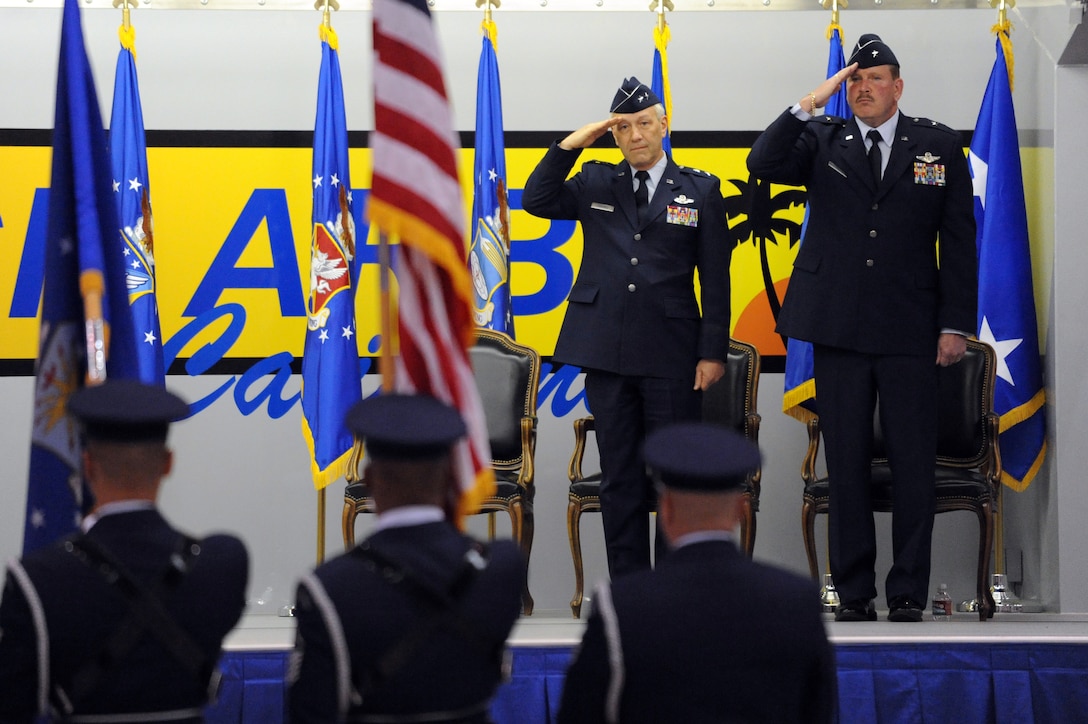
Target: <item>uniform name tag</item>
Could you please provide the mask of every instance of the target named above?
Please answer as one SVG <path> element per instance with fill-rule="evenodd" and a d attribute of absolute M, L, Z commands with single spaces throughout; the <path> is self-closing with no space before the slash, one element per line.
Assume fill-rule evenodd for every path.
<path fill-rule="evenodd" d="M 940 186 L 946 185 L 945 164 L 916 162 L 914 164 L 914 181 L 916 184 Z"/>
<path fill-rule="evenodd" d="M 614 206 L 606 204 L 599 202 L 591 202 L 591 208 L 595 210 L 599 210 L 609 212 L 614 212 Z"/>
<path fill-rule="evenodd" d="M 667 223 L 694 227 L 698 227 L 698 209 L 683 206 L 669 205 L 667 208 Z"/>

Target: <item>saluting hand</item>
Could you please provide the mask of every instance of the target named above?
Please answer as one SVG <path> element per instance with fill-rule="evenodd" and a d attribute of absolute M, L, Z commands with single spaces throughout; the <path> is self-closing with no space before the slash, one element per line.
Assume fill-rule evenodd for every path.
<path fill-rule="evenodd" d="M 828 78 L 809 94 L 802 98 L 799 103 L 802 110 L 814 114 L 815 109 L 824 107 L 836 93 L 838 93 L 842 83 L 854 73 L 858 65 L 856 61 Z"/>
<path fill-rule="evenodd" d="M 619 116 L 588 124 L 573 132 L 559 143 L 559 147 L 565 150 L 582 149 L 590 146 L 611 128 L 619 123 L 621 119 Z"/>

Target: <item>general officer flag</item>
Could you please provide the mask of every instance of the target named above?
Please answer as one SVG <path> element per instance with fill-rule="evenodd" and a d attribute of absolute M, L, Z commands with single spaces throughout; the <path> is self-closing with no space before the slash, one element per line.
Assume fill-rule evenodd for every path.
<path fill-rule="evenodd" d="M 75 530 L 90 501 L 82 481 L 77 423 L 67 412 L 68 398 L 87 381 L 97 382 L 109 377 L 135 379 L 138 375 L 132 319 L 124 277 L 124 263 L 117 237 L 119 227 L 106 139 L 92 74 L 84 45 L 78 0 L 64 0 L 55 113 L 39 347 L 36 369 L 35 394 L 23 550 L 25 554 Z"/>
<path fill-rule="evenodd" d="M 109 137 L 109 144 L 113 173 L 113 190 L 120 221 L 120 241 L 125 262 L 125 278 L 137 342 L 137 355 L 140 381 L 150 384 L 165 386 L 165 373 L 157 299 L 152 215 L 145 134 L 135 58 L 135 30 L 133 25 L 121 26 L 119 33 L 122 47 L 117 60 Z"/>
<path fill-rule="evenodd" d="M 481 502 L 495 489 L 486 424 L 468 353 L 476 332 L 471 313 L 472 285 L 467 266 L 463 201 L 457 167 L 458 147 L 443 77 L 440 51 L 426 0 L 374 0 L 373 13 L 375 130 L 372 136 L 373 180 L 367 208 L 371 223 L 392 240 L 400 242 L 395 268 L 399 291 L 398 320 L 399 348 L 396 360 L 396 390 L 429 394 L 457 408 L 468 426 L 468 437 L 454 449 L 454 460 L 459 488 L 454 516 L 460 523 L 464 514 L 477 511 Z"/>
<path fill-rule="evenodd" d="M 655 27 L 653 36 L 655 46 L 651 79 L 651 90 L 661 99 L 669 123 L 666 135 L 662 144 L 663 150 L 671 157 L 672 153 L 671 140 L 672 113 L 671 92 L 668 75 L 667 45 L 671 37 L 671 31 L 663 19 Z"/>
<path fill-rule="evenodd" d="M 783 412 L 797 419 L 807 421 L 816 412 L 816 387 L 813 368 L 813 348 L 810 342 L 788 338 L 784 384 Z M 832 24 L 828 29 L 829 52 L 826 77 L 832 77 L 846 66 L 840 26 Z M 829 100 L 825 107 L 825 114 L 848 118 L 852 115 L 846 99 L 845 83 Z M 802 230 L 802 242 L 807 226 L 808 214 L 807 207 Z"/>
<path fill-rule="evenodd" d="M 995 410 L 1000 417 L 1000 441 L 1003 483 L 1018 491 L 1025 489 L 1036 475 L 1046 454 L 1045 419 L 1045 391 L 1042 380 L 1025 199 L 1011 86 L 1005 54 L 999 37 L 996 58 L 972 138 L 969 159 L 974 183 L 979 263 L 978 338 L 994 347 L 998 359 L 994 398 Z"/>
<path fill-rule="evenodd" d="M 478 74 L 474 172 L 474 198 L 472 224 L 472 241 L 469 253 L 469 266 L 474 292 L 473 313 L 476 325 L 515 336 L 510 291 L 510 249 L 509 216 L 500 79 L 495 44 L 497 31 L 493 21 L 485 20 Z"/>
<path fill-rule="evenodd" d="M 341 73 L 338 57 L 338 38 L 330 25 L 321 25 L 322 50 L 313 149 L 313 176 L 312 235 L 307 327 L 302 368 L 302 430 L 311 455 L 311 471 L 315 487 L 320 490 L 346 473 L 354 443 L 353 436 L 344 423 L 347 411 L 362 398 L 355 317 L 356 266 L 354 262 L 356 244 L 348 159 L 348 140 Z"/>

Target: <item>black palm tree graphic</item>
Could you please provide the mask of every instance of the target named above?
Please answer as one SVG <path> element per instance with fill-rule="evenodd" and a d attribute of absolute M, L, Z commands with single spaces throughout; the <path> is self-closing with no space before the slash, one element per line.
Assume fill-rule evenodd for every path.
<path fill-rule="evenodd" d="M 739 194 L 725 197 L 727 220 L 746 217 L 737 223 L 730 226 L 730 237 L 734 249 L 749 241 L 759 247 L 762 276 L 773 318 L 777 322 L 781 307 L 771 272 L 767 250 L 768 242 L 778 245 L 778 236 L 786 237 L 791 248 L 798 243 L 801 236 L 802 226 L 798 222 L 776 216 L 777 213 L 804 204 L 807 198 L 806 192 L 798 188 L 787 188 L 771 197 L 771 183 L 750 175 L 748 181 L 729 179 L 740 190 Z"/>

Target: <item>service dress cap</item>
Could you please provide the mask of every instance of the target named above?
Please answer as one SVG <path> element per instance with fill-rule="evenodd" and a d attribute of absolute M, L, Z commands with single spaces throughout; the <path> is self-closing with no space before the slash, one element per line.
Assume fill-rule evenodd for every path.
<path fill-rule="evenodd" d="M 353 434 L 364 441 L 368 455 L 374 459 L 423 460 L 438 458 L 448 453 L 452 444 L 466 435 L 466 425 L 457 410 L 431 396 L 393 393 L 374 396 L 357 403 L 347 412 L 346 425 Z"/>
<path fill-rule="evenodd" d="M 860 69 L 884 65 L 891 65 L 899 67 L 899 62 L 890 48 L 875 34 L 864 34 L 859 39 L 846 65 L 857 62 Z"/>
<path fill-rule="evenodd" d="M 165 441 L 169 424 L 190 415 L 189 405 L 179 397 L 161 387 L 132 380 L 110 380 L 98 385 L 84 387 L 73 394 L 68 403 L 68 411 L 83 424 L 84 434 L 88 439 L 112 442 L 140 442 Z"/>
<path fill-rule="evenodd" d="M 610 113 L 627 114 L 636 113 L 645 109 L 661 103 L 657 95 L 647 86 L 641 83 L 636 77 L 632 76 L 624 81 L 614 97 L 611 108 Z"/>
<path fill-rule="evenodd" d="M 667 425 L 654 431 L 647 436 L 644 446 L 644 455 L 647 468 L 654 480 L 669 488 L 702 492 L 723 492 L 743 488 L 748 474 L 760 466 L 760 454 L 757 446 L 745 437 L 728 428 L 702 422 L 687 422 Z"/>

